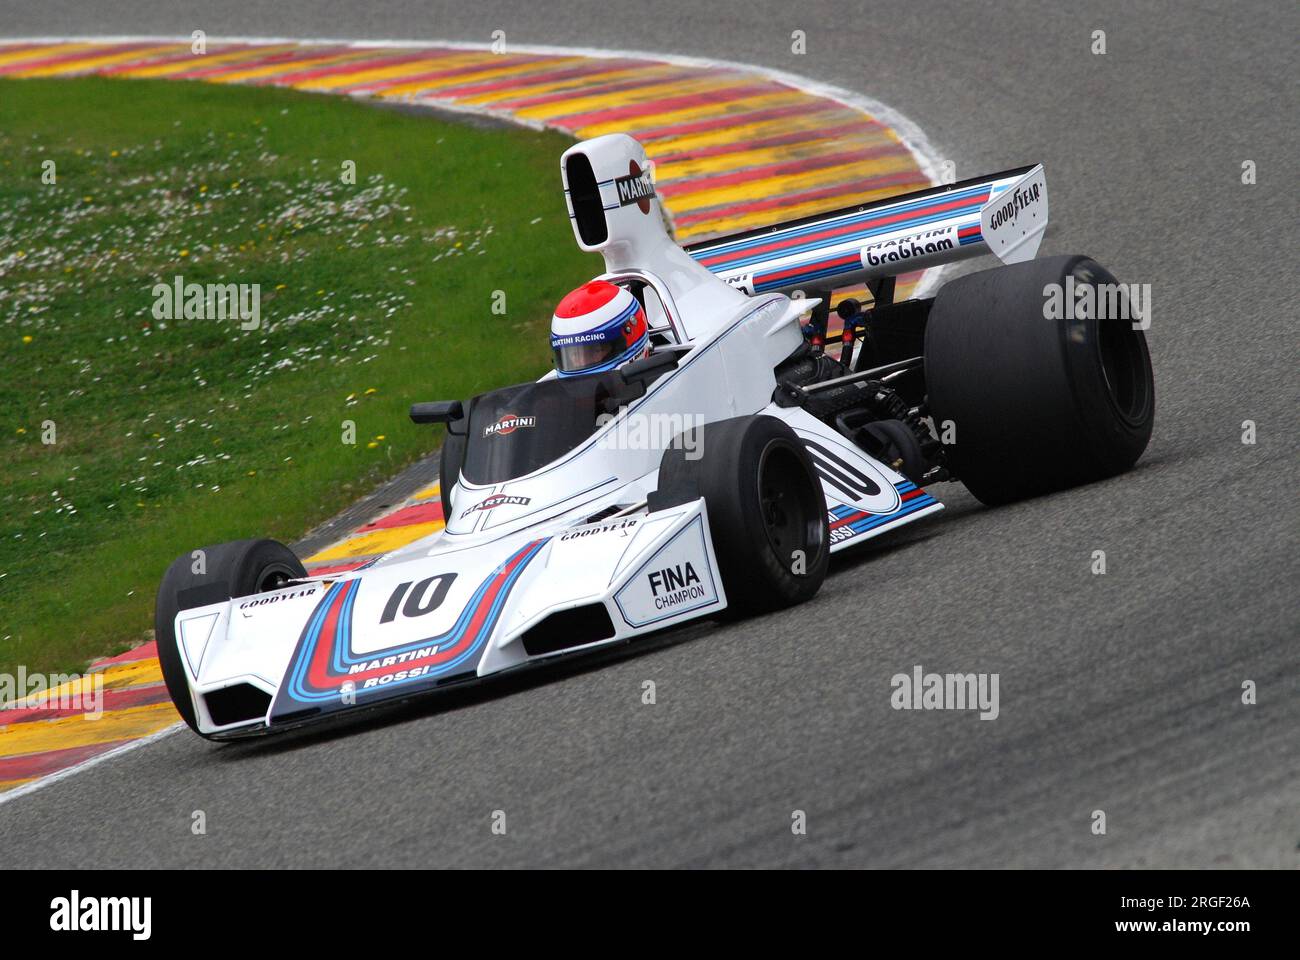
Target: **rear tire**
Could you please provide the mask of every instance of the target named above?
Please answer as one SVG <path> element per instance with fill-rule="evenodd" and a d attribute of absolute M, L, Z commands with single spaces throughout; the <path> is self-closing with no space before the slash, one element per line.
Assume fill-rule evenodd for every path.
<path fill-rule="evenodd" d="M 829 537 L 825 499 L 806 449 L 789 425 L 771 416 L 745 416 L 707 424 L 694 434 L 692 448 L 701 456 L 687 460 L 685 445 L 677 444 L 665 452 L 660 465 L 658 506 L 705 497 L 713 545 L 728 602 L 726 616 L 737 618 L 802 603 L 816 594 L 825 578 L 829 560 Z"/>
<path fill-rule="evenodd" d="M 1050 319 L 1045 316 L 1045 288 L 1053 284 L 1064 290 L 1071 276 L 1075 285 L 1114 284 L 1116 278 L 1090 258 L 1074 255 L 1028 261 L 959 277 L 942 287 L 930 311 L 925 336 L 925 372 L 929 407 L 941 434 L 947 420 L 955 426 L 955 443 L 946 449 L 954 473 L 980 501 L 993 506 L 1111 476 L 1129 469 L 1143 452 L 1151 435 L 1154 410 L 1154 384 L 1145 336 L 1123 317 L 1102 316 Z"/>
<path fill-rule="evenodd" d="M 178 557 L 168 568 L 159 587 L 155 612 L 155 637 L 162 674 L 168 691 L 180 715 L 191 728 L 198 732 L 195 708 L 174 627 L 176 616 L 180 611 L 279 588 L 288 580 L 306 577 L 306 571 L 301 562 L 287 546 L 270 539 L 249 539 L 211 546 Z M 204 573 L 194 573 L 195 553 L 202 553 Z"/>

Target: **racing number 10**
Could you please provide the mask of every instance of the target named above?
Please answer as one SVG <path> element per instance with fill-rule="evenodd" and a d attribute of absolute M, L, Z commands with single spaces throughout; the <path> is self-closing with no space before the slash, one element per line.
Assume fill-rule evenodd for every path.
<path fill-rule="evenodd" d="M 431 612 L 439 607 L 443 602 L 449 589 L 457 574 L 453 572 L 427 578 L 417 583 L 408 595 L 408 589 L 412 586 L 411 582 L 405 582 L 398 585 L 387 602 L 380 620 L 381 624 L 393 621 L 404 596 L 406 600 L 401 611 L 404 617 L 418 617 Z"/>

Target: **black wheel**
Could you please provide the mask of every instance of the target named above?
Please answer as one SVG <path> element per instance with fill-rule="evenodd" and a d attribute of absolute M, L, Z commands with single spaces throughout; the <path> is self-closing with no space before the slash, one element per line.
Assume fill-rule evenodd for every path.
<path fill-rule="evenodd" d="M 788 424 L 767 415 L 735 418 L 708 424 L 695 434 L 691 446 L 698 458 L 688 459 L 686 445 L 678 444 L 664 452 L 659 475 L 660 496 L 651 506 L 705 497 L 712 540 L 728 602 L 728 616 L 743 616 L 802 603 L 816 594 L 825 576 L 829 559 L 829 536 L 825 501 L 806 449 Z"/>
<path fill-rule="evenodd" d="M 449 522 L 451 517 L 450 490 L 457 482 L 464 459 L 466 446 L 466 436 L 446 432 L 439 456 L 439 477 L 441 501 L 444 523 Z"/>
<path fill-rule="evenodd" d="M 307 576 L 305 567 L 287 546 L 269 539 L 250 539 L 210 546 L 178 557 L 166 570 L 158 591 L 155 614 L 155 635 L 161 669 L 169 694 L 185 722 L 198 733 L 195 710 L 174 629 L 175 617 L 182 610 L 277 589 L 289 581 Z"/>
<path fill-rule="evenodd" d="M 1028 261 L 960 277 L 941 288 L 928 317 L 925 340 L 925 375 L 929 407 L 942 436 L 947 421 L 955 427 L 955 441 L 947 450 L 956 477 L 984 504 L 1000 504 L 1104 478 L 1131 468 L 1145 448 L 1151 435 L 1154 410 L 1154 382 L 1145 338 L 1131 320 L 1106 309 L 1106 297 L 1097 298 L 1100 310 L 1072 310 L 1074 318 L 1051 319 L 1046 308 L 1048 290 L 1076 290 L 1083 285 L 1116 284 L 1114 276 L 1090 258 L 1074 255 Z"/>
<path fill-rule="evenodd" d="M 914 483 L 920 485 L 927 470 L 927 463 L 918 439 L 909 427 L 900 420 L 893 419 L 873 422 L 860 429 L 868 436 L 858 439 L 859 446 L 865 446 L 870 454 L 877 459 L 892 466 Z"/>

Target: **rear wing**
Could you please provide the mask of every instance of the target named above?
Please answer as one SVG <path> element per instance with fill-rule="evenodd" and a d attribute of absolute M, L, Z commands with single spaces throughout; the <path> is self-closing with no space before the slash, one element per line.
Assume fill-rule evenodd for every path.
<path fill-rule="evenodd" d="M 1034 257 L 1048 222 L 1048 202 L 1043 166 L 1032 165 L 745 232 L 686 246 L 686 253 L 723 280 L 749 294 L 835 289 L 991 252 L 1009 264 Z"/>

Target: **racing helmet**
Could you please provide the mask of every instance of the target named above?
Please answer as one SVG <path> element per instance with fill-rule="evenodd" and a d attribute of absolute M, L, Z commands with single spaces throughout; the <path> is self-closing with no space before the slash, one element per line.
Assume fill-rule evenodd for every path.
<path fill-rule="evenodd" d="M 571 292 L 561 300 L 554 313 L 551 326 L 551 341 L 558 376 L 563 377 L 608 371 L 649 354 L 648 326 L 644 309 L 631 291 L 604 280 L 593 280 Z"/>

